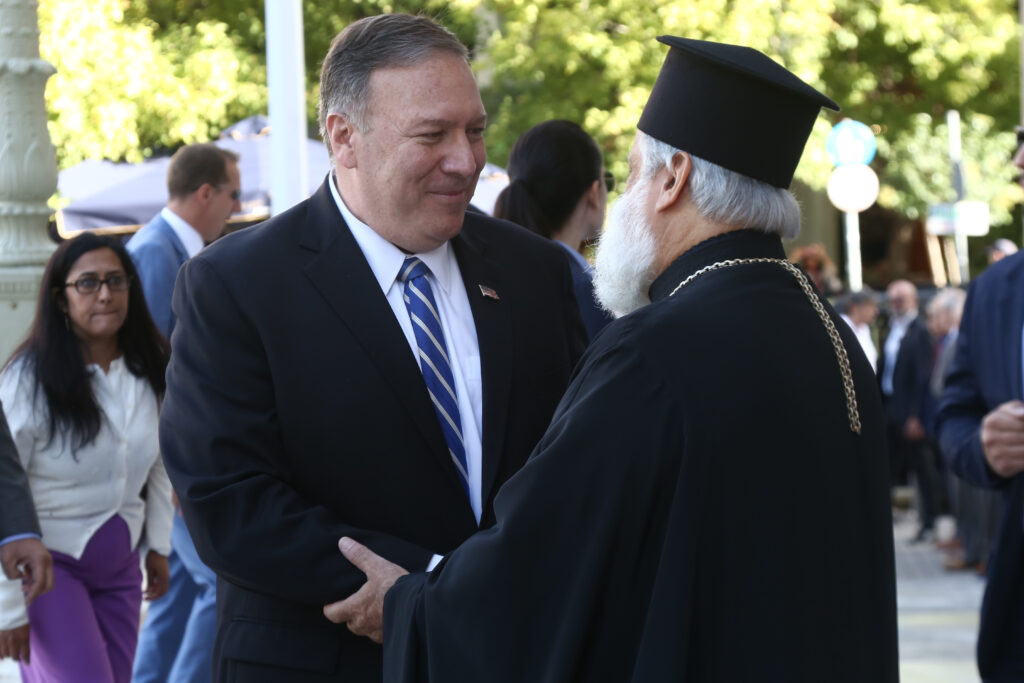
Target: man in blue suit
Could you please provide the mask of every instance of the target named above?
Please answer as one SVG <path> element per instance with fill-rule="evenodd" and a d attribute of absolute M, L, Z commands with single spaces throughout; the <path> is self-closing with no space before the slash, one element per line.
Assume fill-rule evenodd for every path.
<path fill-rule="evenodd" d="M 175 323 L 171 302 L 176 276 L 182 264 L 219 236 L 231 214 L 239 210 L 240 177 L 237 154 L 208 143 L 185 146 L 172 157 L 167 176 L 169 200 L 166 207 L 128 241 L 127 247 L 136 266 L 150 312 L 158 328 L 170 339 Z M 199 559 L 180 512 L 175 516 L 172 538 L 170 589 L 162 598 L 151 603 L 138 645 L 133 674 L 134 683 L 165 681 L 194 682 L 210 680 L 212 648 L 216 631 L 216 580 L 214 572 Z"/>
<path fill-rule="evenodd" d="M 988 584 L 983 602 L 977 652 L 978 668 L 985 682 L 994 683 L 1024 680 L 1024 474 L 1024 404 L 1022 397 L 1022 333 L 1024 327 L 1024 253 L 1017 253 L 996 263 L 970 286 L 952 367 L 940 405 L 937 426 L 941 447 L 955 474 L 974 484 L 1003 491 L 1004 512 L 994 548 L 988 564 Z M 1024 147 L 1020 148 L 1014 162 L 1024 170 Z"/>

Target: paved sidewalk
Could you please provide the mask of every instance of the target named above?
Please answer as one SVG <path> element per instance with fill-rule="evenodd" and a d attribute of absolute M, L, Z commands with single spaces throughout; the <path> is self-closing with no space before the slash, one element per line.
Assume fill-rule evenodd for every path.
<path fill-rule="evenodd" d="M 944 554 L 930 542 L 909 544 L 917 528 L 916 514 L 896 511 L 894 524 L 901 681 L 905 683 L 979 683 L 979 678 L 975 664 L 974 651 L 979 619 L 978 613 L 984 588 L 984 580 L 972 572 L 948 572 L 943 569 Z"/>
<path fill-rule="evenodd" d="M 896 511 L 894 528 L 899 626 L 901 683 L 979 683 L 974 660 L 974 649 L 978 623 L 978 611 L 985 582 L 971 572 L 950 573 L 941 568 L 944 556 L 931 542 L 911 545 L 908 541 L 916 530 L 916 516 L 912 513 Z M 0 683 L 16 683 L 20 680 L 17 667 L 11 660 L 0 660 Z"/>

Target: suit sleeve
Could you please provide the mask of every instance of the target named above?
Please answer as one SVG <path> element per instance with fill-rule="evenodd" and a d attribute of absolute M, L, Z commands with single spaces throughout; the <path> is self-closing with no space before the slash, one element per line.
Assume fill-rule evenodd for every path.
<path fill-rule="evenodd" d="M 342 558 L 336 543 L 343 534 L 354 537 L 388 559 L 410 569 L 424 569 L 432 552 L 388 535 L 349 526 L 324 507 L 310 503 L 290 484 L 289 459 L 278 424 L 273 377 L 257 330 L 214 268 L 200 256 L 183 265 L 174 297 L 177 320 L 160 425 L 161 450 L 199 556 L 220 575 L 239 586 L 290 600 L 320 605 L 351 594 L 365 582 L 365 576 Z"/>
<path fill-rule="evenodd" d="M 19 382 L 12 366 L 0 380 L 0 401 L 7 400 L 6 405 L 0 404 L 0 505 L 3 511 L 0 515 L 0 541 L 11 536 L 26 533 L 41 534 L 36 512 L 25 468 L 33 448 L 35 421 L 32 417 L 32 405 L 16 405 L 23 400 L 30 400 L 31 396 L 17 394 Z M 16 442 L 8 423 L 7 413 L 9 414 L 20 438 L 20 444 Z"/>
<path fill-rule="evenodd" d="M 173 317 L 171 305 L 171 296 L 180 265 L 175 255 L 161 245 L 154 242 L 144 242 L 130 252 L 136 268 L 150 314 L 157 327 L 165 337 L 170 338 L 173 327 Z"/>
<path fill-rule="evenodd" d="M 988 412 L 989 408 L 981 393 L 973 362 L 975 334 L 980 332 L 975 324 L 975 309 L 977 292 L 972 285 L 964 310 L 963 318 L 951 367 L 940 402 L 936 428 L 938 433 L 940 448 L 955 474 L 973 484 L 988 488 L 1002 487 L 1007 481 L 994 473 L 988 466 L 983 453 L 980 432 L 981 421 Z"/>

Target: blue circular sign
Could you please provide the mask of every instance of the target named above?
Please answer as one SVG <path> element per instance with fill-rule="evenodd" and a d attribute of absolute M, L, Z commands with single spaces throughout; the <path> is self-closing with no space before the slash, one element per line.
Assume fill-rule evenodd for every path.
<path fill-rule="evenodd" d="M 852 164 L 869 164 L 875 155 L 877 150 L 877 144 L 874 134 L 868 126 L 860 122 L 850 119 L 845 119 L 833 127 L 826 140 L 826 150 L 834 165 L 841 166 Z"/>

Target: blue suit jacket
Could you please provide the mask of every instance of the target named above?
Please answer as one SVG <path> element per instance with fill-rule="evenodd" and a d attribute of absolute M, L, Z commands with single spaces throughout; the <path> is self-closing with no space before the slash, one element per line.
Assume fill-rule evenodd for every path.
<path fill-rule="evenodd" d="M 573 255 L 569 253 L 570 249 L 566 244 L 552 240 L 566 251 L 573 282 L 574 291 L 580 311 L 581 316 L 589 338 L 592 340 L 607 324 L 613 320 L 612 316 L 600 306 L 596 300 L 591 272 L 582 265 Z"/>
<path fill-rule="evenodd" d="M 1024 324 L 1024 251 L 994 265 L 974 282 L 969 290 L 953 364 L 940 405 L 937 426 L 941 447 L 956 474 L 974 484 L 1004 490 L 1004 514 L 988 568 L 989 580 L 983 604 L 978 646 L 978 667 L 985 681 L 1019 680 L 1024 671 L 1024 656 L 1018 639 L 1024 632 L 1024 473 L 1006 480 L 994 474 L 985 463 L 980 437 L 980 424 L 985 415 L 1006 401 L 1022 398 L 1022 328 Z"/>
<path fill-rule="evenodd" d="M 178 271 L 188 257 L 186 250 L 171 225 L 158 213 L 154 218 L 136 233 L 128 242 L 126 246 L 136 267 L 150 313 L 158 329 L 169 339 L 175 324 L 175 317 L 171 309 L 172 296 Z"/>

